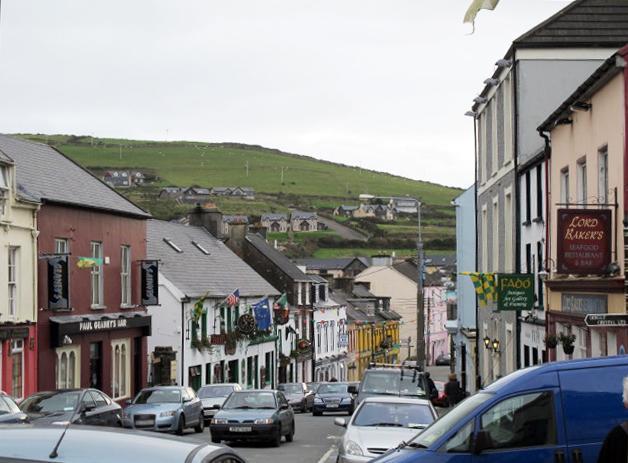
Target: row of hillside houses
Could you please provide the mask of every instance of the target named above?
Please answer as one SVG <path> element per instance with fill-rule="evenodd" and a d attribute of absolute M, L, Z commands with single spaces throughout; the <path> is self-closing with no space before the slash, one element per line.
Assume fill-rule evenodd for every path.
<path fill-rule="evenodd" d="M 157 179 L 153 176 L 145 173 L 145 172 L 133 170 L 113 170 L 111 171 L 107 171 L 103 174 L 102 179 L 108 185 L 115 188 L 126 188 L 144 185 Z"/>
<path fill-rule="evenodd" d="M 363 201 L 360 205 L 341 205 L 334 210 L 334 216 L 357 218 L 373 218 L 384 221 L 396 221 L 400 216 L 417 214 L 417 207 L 415 199 L 399 198 L 391 198 L 388 203 L 371 203 L 367 201 Z"/>
<path fill-rule="evenodd" d="M 203 204 L 211 198 L 216 196 L 223 197 L 229 197 L 255 200 L 255 189 L 248 187 L 220 187 L 206 188 L 195 186 L 187 187 L 189 188 L 175 187 L 172 186 L 163 188 L 160 191 L 158 197 L 162 199 L 172 199 L 184 203 L 194 204 L 199 203 Z"/>
<path fill-rule="evenodd" d="M 627 327 L 613 324 L 613 320 L 626 320 L 627 310 L 625 287 L 628 153 L 626 143 L 628 89 L 628 3 L 609 0 L 578 0 L 509 44 L 507 54 L 499 61 L 467 115 L 472 117 L 476 143 L 475 160 L 477 182 L 456 199 L 457 235 L 457 310 L 447 324 L 455 345 L 456 368 L 466 389 L 472 391 L 518 369 L 554 360 L 616 355 L 628 349 Z M 528 290 L 517 305 L 509 306 L 500 281 L 515 282 Z M 488 291 L 475 289 L 473 280 L 483 282 Z M 496 298 L 490 287 L 497 287 Z"/>
<path fill-rule="evenodd" d="M 322 224 L 319 224 L 318 215 L 312 212 L 296 211 L 292 211 L 290 214 L 276 213 L 265 214 L 261 216 L 261 226 L 271 232 L 279 232 L 284 233 L 291 230 L 295 232 L 312 232 L 321 229 Z"/>

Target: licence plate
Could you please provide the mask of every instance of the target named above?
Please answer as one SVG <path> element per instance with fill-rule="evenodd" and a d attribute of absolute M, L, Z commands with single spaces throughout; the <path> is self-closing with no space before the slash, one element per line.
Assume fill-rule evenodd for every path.
<path fill-rule="evenodd" d="M 249 427 L 230 427 L 229 430 L 231 432 L 251 432 L 253 428 Z"/>
<path fill-rule="evenodd" d="M 154 425 L 154 421 L 150 420 L 136 420 L 135 423 L 136 426 L 152 426 Z"/>
<path fill-rule="evenodd" d="M 337 404 L 327 404 L 327 408 L 337 408 L 340 406 Z"/>

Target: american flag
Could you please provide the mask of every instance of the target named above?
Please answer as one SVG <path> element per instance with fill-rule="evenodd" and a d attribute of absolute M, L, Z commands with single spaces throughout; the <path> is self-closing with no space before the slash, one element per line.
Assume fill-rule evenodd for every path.
<path fill-rule="evenodd" d="M 238 304 L 239 302 L 239 289 L 237 289 L 227 296 L 226 300 L 225 300 L 228 306 L 234 306 Z"/>

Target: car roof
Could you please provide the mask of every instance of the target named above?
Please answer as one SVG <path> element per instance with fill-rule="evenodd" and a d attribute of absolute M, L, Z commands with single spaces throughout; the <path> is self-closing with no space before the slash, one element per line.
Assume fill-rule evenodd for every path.
<path fill-rule="evenodd" d="M 268 389 L 245 389 L 247 390 L 235 391 L 233 392 L 244 393 L 271 393 L 273 394 L 277 392 L 276 390 Z"/>
<path fill-rule="evenodd" d="M 217 445 L 192 443 L 166 436 L 156 436 L 148 433 L 88 426 L 69 427 L 58 449 L 58 460 L 67 463 L 81 462 L 100 463 L 107 463 L 123 461 L 146 462 L 162 462 L 187 461 L 187 457 L 194 451 L 205 456 L 213 452 L 222 452 L 225 447 Z M 42 461 L 49 461 L 49 455 L 63 432 L 64 426 L 55 426 L 22 425 L 24 426 L 0 426 L 0 433 L 3 439 L 0 449 L 0 457 Z"/>
<path fill-rule="evenodd" d="M 208 384 L 201 386 L 201 388 L 208 387 L 214 387 L 231 386 L 236 387 L 234 386 L 239 386 L 239 383 L 215 383 L 213 384 Z"/>
<path fill-rule="evenodd" d="M 363 402 L 366 403 L 396 403 L 409 404 L 426 405 L 430 405 L 429 401 L 425 399 L 413 398 L 396 397 L 378 396 L 372 396 L 364 399 Z"/>
<path fill-rule="evenodd" d="M 186 387 L 182 386 L 163 385 L 165 386 L 155 386 L 149 387 L 142 389 L 142 391 L 161 390 L 178 390 L 187 389 Z"/>

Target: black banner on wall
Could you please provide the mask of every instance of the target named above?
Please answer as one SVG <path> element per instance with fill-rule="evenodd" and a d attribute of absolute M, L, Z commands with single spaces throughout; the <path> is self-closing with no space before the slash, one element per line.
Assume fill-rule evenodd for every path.
<path fill-rule="evenodd" d="M 146 260 L 140 262 L 141 266 L 141 305 L 146 306 L 159 304 L 158 291 L 158 260 Z"/>
<path fill-rule="evenodd" d="M 48 308 L 54 310 L 67 310 L 70 308 L 69 299 L 69 286 L 68 263 L 68 255 L 51 257 L 47 260 L 48 272 Z"/>

